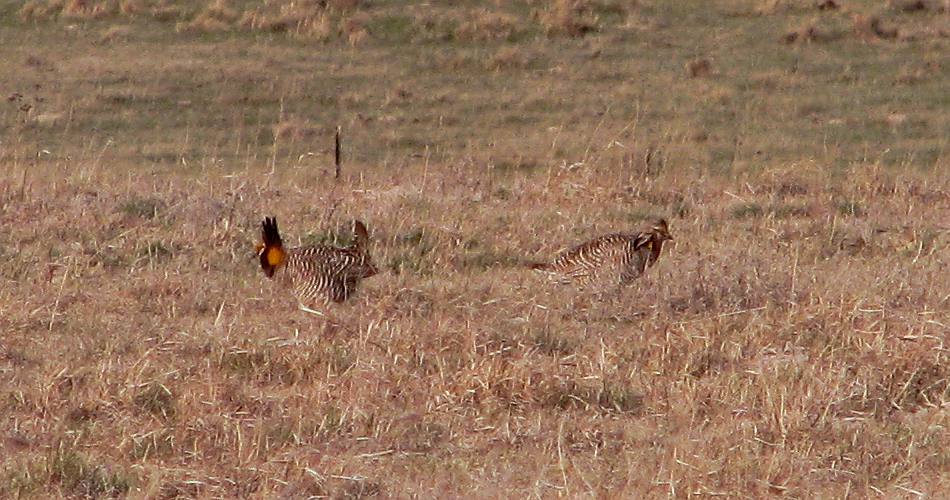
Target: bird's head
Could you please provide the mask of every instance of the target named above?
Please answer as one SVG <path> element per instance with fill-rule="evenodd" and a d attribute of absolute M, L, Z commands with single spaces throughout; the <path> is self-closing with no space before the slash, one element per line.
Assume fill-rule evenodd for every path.
<path fill-rule="evenodd" d="M 663 218 L 658 218 L 650 221 L 650 231 L 654 233 L 656 239 L 660 241 L 665 241 L 674 239 L 670 233 L 669 230 L 667 221 Z"/>

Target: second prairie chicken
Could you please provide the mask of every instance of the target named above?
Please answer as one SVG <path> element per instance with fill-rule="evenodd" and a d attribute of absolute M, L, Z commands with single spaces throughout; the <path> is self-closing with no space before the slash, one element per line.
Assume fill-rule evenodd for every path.
<path fill-rule="evenodd" d="M 530 268 L 549 274 L 561 283 L 576 284 L 582 286 L 599 286 L 624 285 L 633 281 L 658 260 L 664 242 L 672 239 L 665 219 L 655 219 L 642 231 L 636 232 L 607 234 L 580 244 L 558 254 L 552 262 L 532 264 Z"/>
<path fill-rule="evenodd" d="M 291 248 L 284 248 L 275 218 L 265 218 L 262 224 L 262 244 L 258 247 L 261 268 L 267 277 L 275 279 L 282 285 L 290 289 L 303 309 L 318 303 L 328 305 L 332 302 L 343 302 L 352 294 L 361 280 L 379 273 L 372 261 L 368 251 L 368 233 L 365 225 L 359 221 L 354 221 L 355 240 L 353 244 L 343 248 L 325 245 L 319 245 Z"/>

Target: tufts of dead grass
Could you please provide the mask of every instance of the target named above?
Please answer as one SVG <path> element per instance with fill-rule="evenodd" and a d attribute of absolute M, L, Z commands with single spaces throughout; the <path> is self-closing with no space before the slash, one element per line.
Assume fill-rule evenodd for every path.
<path fill-rule="evenodd" d="M 370 34 L 369 30 L 366 26 L 366 19 L 362 16 L 352 16 L 341 21 L 341 30 L 347 42 L 351 46 L 357 46 L 364 43 L 370 39 Z M 322 25 L 315 27 L 314 32 L 321 38 L 328 38 L 331 34 L 331 27 L 328 23 L 328 20 L 325 18 Z"/>
<path fill-rule="evenodd" d="M 22 20 L 31 22 L 50 21 L 55 19 L 76 20 L 98 20 L 110 18 L 120 18 L 132 19 L 140 16 L 147 15 L 158 21 L 173 21 L 178 20 L 185 15 L 185 10 L 182 6 L 173 4 L 162 0 L 101 0 L 97 1 L 83 0 L 32 0 L 27 2 L 19 9 L 18 14 Z"/>
<path fill-rule="evenodd" d="M 66 19 L 89 20 L 120 17 L 130 19 L 145 15 L 162 22 L 175 22 L 176 32 L 207 33 L 224 32 L 239 28 L 277 33 L 285 33 L 300 37 L 326 41 L 341 34 L 352 44 L 359 44 L 368 34 L 365 29 L 357 29 L 349 19 L 349 14 L 360 9 L 363 3 L 358 0 L 315 0 L 284 2 L 270 2 L 241 12 L 231 0 L 214 0 L 200 3 L 197 7 L 172 3 L 161 0 L 112 0 L 98 1 L 76 0 L 30 0 L 19 9 L 18 14 L 23 21 L 45 21 L 59 18 Z"/>
<path fill-rule="evenodd" d="M 857 14 L 853 14 L 852 19 L 853 27 L 855 35 L 864 41 L 869 41 L 877 39 L 892 40 L 897 38 L 899 33 L 898 29 L 886 26 L 880 17 Z"/>
<path fill-rule="evenodd" d="M 105 1 L 91 2 L 87 0 L 67 0 L 63 6 L 62 11 L 62 16 L 67 19 L 100 19 L 114 14 L 118 12 L 118 2 L 110 0 Z"/>
<path fill-rule="evenodd" d="M 273 126 L 273 134 L 276 140 L 286 139 L 298 141 L 304 139 L 312 138 L 324 132 L 324 128 L 305 120 L 294 118 L 286 118 Z"/>
<path fill-rule="evenodd" d="M 55 12 L 56 8 L 47 3 L 38 1 L 27 1 L 18 11 L 18 15 L 24 22 L 44 20 L 50 17 L 51 13 Z"/>
<path fill-rule="evenodd" d="M 128 26 L 120 25 L 116 25 L 108 28 L 102 32 L 98 40 L 98 44 L 109 44 L 126 42 L 130 39 L 133 33 L 131 28 Z"/>
<path fill-rule="evenodd" d="M 583 0 L 555 0 L 546 8 L 540 11 L 538 15 L 540 23 L 549 36 L 565 36 L 575 38 L 584 36 L 597 30 L 597 23 L 591 11 L 590 2 Z"/>
<path fill-rule="evenodd" d="M 245 29 L 290 34 L 297 37 L 326 41 L 336 37 L 342 33 L 351 45 L 358 45 L 368 36 L 368 32 L 357 18 L 345 14 L 358 8 L 361 3 L 356 1 L 340 1 L 334 2 L 312 1 L 302 2 L 274 2 L 245 11 L 241 16 L 238 24 Z"/>
<path fill-rule="evenodd" d="M 119 0 L 119 11 L 123 16 L 133 17 L 147 12 L 147 5 L 144 0 Z"/>
<path fill-rule="evenodd" d="M 798 43 L 829 42 L 837 40 L 841 38 L 842 34 L 817 21 L 810 21 L 799 27 L 786 33 L 782 36 L 781 41 L 787 44 Z"/>
<path fill-rule="evenodd" d="M 935 10 L 935 5 L 931 2 L 923 0 L 890 0 L 886 3 L 890 9 L 906 13 L 917 13 Z"/>
<path fill-rule="evenodd" d="M 478 10 L 470 15 L 458 25 L 454 33 L 455 37 L 462 40 L 477 40 L 481 41 L 492 40 L 508 40 L 513 38 L 518 32 L 519 21 L 515 16 L 502 12 L 486 10 Z"/>
<path fill-rule="evenodd" d="M 195 33 L 206 33 L 227 31 L 232 28 L 239 19 L 239 13 L 230 4 L 229 0 L 216 0 L 202 10 L 191 20 L 186 23 L 180 23 L 175 27 L 179 31 L 183 31 Z"/>
<path fill-rule="evenodd" d="M 161 3 L 151 8 L 149 12 L 153 19 L 160 22 L 174 22 L 186 17 L 185 11 L 180 7 L 173 4 L 165 4 Z"/>
<path fill-rule="evenodd" d="M 712 73 L 712 62 L 706 58 L 698 58 L 690 61 L 685 64 L 684 68 L 688 77 L 692 78 L 700 78 L 710 76 Z"/>
<path fill-rule="evenodd" d="M 530 55 L 526 54 L 524 50 L 517 47 L 502 47 L 491 56 L 486 63 L 486 69 L 492 70 L 521 69 L 527 68 L 532 62 Z"/>

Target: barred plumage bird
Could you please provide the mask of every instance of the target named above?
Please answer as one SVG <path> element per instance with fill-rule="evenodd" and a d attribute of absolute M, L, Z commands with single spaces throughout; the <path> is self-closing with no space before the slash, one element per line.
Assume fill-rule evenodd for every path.
<path fill-rule="evenodd" d="M 559 282 L 567 284 L 576 284 L 584 287 L 597 286 L 626 285 L 638 278 L 648 267 L 653 265 L 659 257 L 664 242 L 672 239 L 665 219 L 655 219 L 649 222 L 648 229 L 638 232 L 607 234 L 583 243 L 562 252 L 550 263 L 531 264 L 530 268 L 549 274 Z"/>
<path fill-rule="evenodd" d="M 353 222 L 355 237 L 354 244 L 344 248 L 320 245 L 285 249 L 279 233 L 276 218 L 268 217 L 262 223 L 262 242 L 258 249 L 261 267 L 267 277 L 276 279 L 282 285 L 290 288 L 302 308 L 307 310 L 318 301 L 326 306 L 333 302 L 343 302 L 351 295 L 360 281 L 379 273 L 368 252 L 368 233 L 365 225 L 357 220 Z"/>

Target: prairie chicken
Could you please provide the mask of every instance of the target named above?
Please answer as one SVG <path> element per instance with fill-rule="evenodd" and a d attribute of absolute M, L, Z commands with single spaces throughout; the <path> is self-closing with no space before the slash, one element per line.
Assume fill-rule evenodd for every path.
<path fill-rule="evenodd" d="M 559 282 L 567 284 L 574 283 L 582 286 L 615 285 L 626 285 L 640 276 L 646 268 L 653 265 L 659 257 L 664 242 L 672 239 L 665 219 L 654 219 L 644 231 L 628 233 L 614 233 L 601 236 L 564 251 L 557 255 L 553 262 L 530 264 L 531 268 L 551 275 Z"/>
<path fill-rule="evenodd" d="M 379 273 L 368 252 L 368 233 L 364 224 L 358 220 L 353 222 L 355 239 L 351 246 L 343 248 L 321 245 L 284 249 L 278 229 L 276 219 L 271 217 L 262 222 L 262 242 L 258 249 L 261 267 L 266 277 L 277 279 L 280 284 L 291 289 L 302 309 L 311 311 L 307 306 L 319 300 L 325 306 L 333 302 L 343 302 L 353 293 L 360 280 Z"/>

